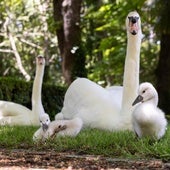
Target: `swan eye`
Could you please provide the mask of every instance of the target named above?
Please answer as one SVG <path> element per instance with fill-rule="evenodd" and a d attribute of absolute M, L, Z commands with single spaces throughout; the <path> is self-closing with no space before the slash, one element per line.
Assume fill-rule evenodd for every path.
<path fill-rule="evenodd" d="M 145 93 L 145 90 L 143 90 L 142 93 Z"/>
<path fill-rule="evenodd" d="M 42 123 L 42 121 L 39 122 Z"/>

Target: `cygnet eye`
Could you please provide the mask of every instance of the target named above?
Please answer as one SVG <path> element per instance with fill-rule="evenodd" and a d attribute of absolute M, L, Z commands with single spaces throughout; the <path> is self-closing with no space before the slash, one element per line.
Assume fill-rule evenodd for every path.
<path fill-rule="evenodd" d="M 142 93 L 145 93 L 147 91 L 143 90 Z"/>
<path fill-rule="evenodd" d="M 42 123 L 42 121 L 39 122 Z"/>

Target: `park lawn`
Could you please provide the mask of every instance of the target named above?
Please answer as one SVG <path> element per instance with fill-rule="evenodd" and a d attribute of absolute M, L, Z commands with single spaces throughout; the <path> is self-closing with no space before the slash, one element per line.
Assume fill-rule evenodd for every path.
<path fill-rule="evenodd" d="M 27 149 L 40 151 L 48 150 L 50 149 L 57 152 L 73 152 L 77 154 L 83 154 L 100 155 L 109 157 L 114 158 L 139 159 L 149 159 L 154 158 L 163 160 L 168 161 L 170 160 L 170 125 L 169 125 L 165 136 L 159 141 L 151 141 L 146 138 L 142 139 L 138 139 L 133 132 L 126 131 L 118 132 L 111 132 L 94 129 L 84 129 L 79 133 L 77 137 L 73 138 L 69 137 L 61 137 L 54 140 L 49 140 L 45 142 L 34 143 L 32 140 L 32 136 L 38 127 L 22 126 L 0 126 L 0 148 L 7 149 Z"/>

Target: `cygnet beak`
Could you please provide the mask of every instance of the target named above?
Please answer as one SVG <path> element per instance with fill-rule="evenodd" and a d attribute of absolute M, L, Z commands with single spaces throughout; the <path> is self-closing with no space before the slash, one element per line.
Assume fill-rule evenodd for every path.
<path fill-rule="evenodd" d="M 46 131 L 48 129 L 48 125 L 45 123 L 43 123 L 42 126 L 43 131 Z"/>
<path fill-rule="evenodd" d="M 132 106 L 133 106 L 138 103 L 141 102 L 142 102 L 143 98 L 141 95 L 138 95 L 137 97 L 132 104 Z"/>

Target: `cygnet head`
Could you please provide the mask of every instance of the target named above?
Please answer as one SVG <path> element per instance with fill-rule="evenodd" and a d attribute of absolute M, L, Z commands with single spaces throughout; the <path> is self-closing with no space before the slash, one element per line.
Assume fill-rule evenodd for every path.
<path fill-rule="evenodd" d="M 135 11 L 131 12 L 130 12 L 127 17 L 126 20 L 126 28 L 128 32 L 132 35 L 134 35 L 134 36 L 138 34 L 139 31 L 141 31 L 141 22 L 139 14 Z"/>
<path fill-rule="evenodd" d="M 40 56 L 37 56 L 36 61 L 38 65 L 45 65 L 45 59 L 42 55 L 38 55 Z"/>
<path fill-rule="evenodd" d="M 42 115 L 41 113 L 39 120 L 40 118 L 40 124 L 44 132 L 45 131 L 48 129 L 48 128 L 50 121 L 49 115 L 47 113 L 43 113 Z"/>
<path fill-rule="evenodd" d="M 137 98 L 135 100 L 132 105 L 134 105 L 140 102 L 141 102 L 144 103 L 142 102 L 152 101 L 157 107 L 158 101 L 158 94 L 154 87 L 151 83 L 146 82 L 141 84 L 140 84 Z"/>

